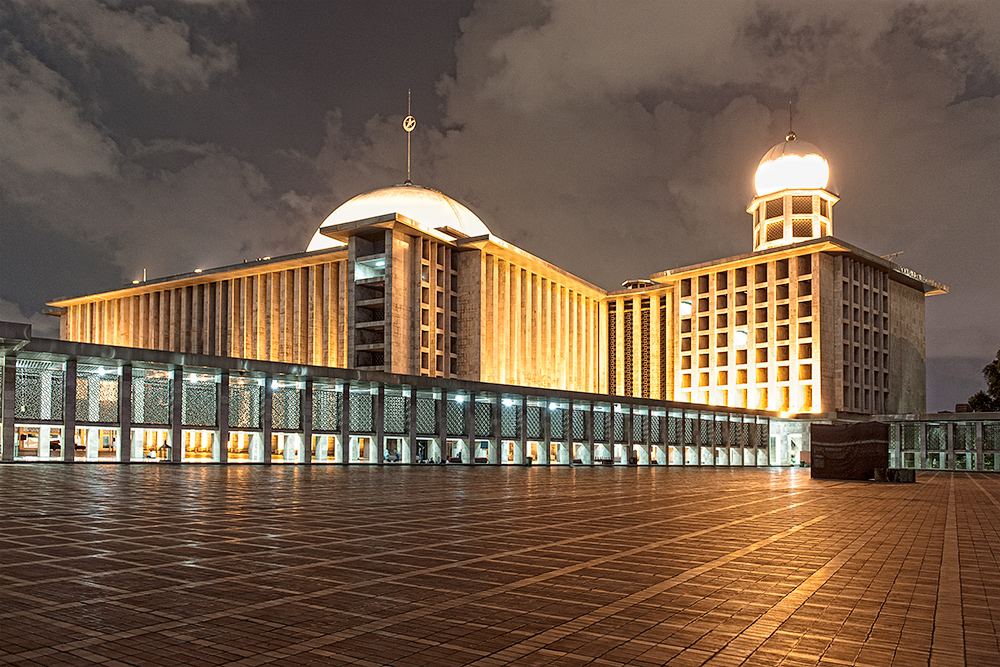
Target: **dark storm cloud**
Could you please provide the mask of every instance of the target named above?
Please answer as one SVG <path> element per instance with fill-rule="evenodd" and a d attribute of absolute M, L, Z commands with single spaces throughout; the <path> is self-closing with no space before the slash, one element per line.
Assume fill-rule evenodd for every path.
<path fill-rule="evenodd" d="M 301 249 L 326 213 L 353 194 L 404 179 L 405 141 L 399 125 L 406 86 L 415 87 L 414 180 L 440 189 L 473 206 L 495 233 L 606 288 L 666 268 L 746 252 L 751 246 L 747 206 L 756 161 L 787 131 L 787 102 L 794 100 L 798 136 L 824 148 L 843 199 L 836 209 L 836 235 L 879 254 L 903 251 L 898 261 L 953 287 L 952 295 L 927 300 L 932 408 L 944 408 L 975 390 L 979 369 L 996 350 L 1000 317 L 995 300 L 1000 123 L 1000 2 L 979 1 L 712 2 L 480 1 L 456 27 L 440 4 L 378 2 L 321 4 L 16 0 L 5 9 L 3 43 L 0 77 L 1 204 L 25 224 L 87 239 L 125 278 L 145 267 L 156 273 Z M 30 315 L 40 298 L 5 275 L 0 307 Z"/>

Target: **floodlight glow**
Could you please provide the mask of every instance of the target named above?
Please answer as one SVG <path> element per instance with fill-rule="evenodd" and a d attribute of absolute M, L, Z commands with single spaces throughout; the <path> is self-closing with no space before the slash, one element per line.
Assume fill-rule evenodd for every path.
<path fill-rule="evenodd" d="M 454 399 L 456 403 L 464 403 L 465 399 L 465 395 L 456 395 Z"/>
<path fill-rule="evenodd" d="M 514 401 L 512 399 L 506 398 L 501 400 L 504 407 L 510 407 L 514 405 Z"/>
<path fill-rule="evenodd" d="M 106 375 L 107 371 L 102 367 L 99 367 L 97 370 L 98 375 L 102 376 Z"/>
<path fill-rule="evenodd" d="M 385 260 L 377 260 L 375 264 L 376 267 L 385 267 Z"/>
<path fill-rule="evenodd" d="M 559 408 L 558 407 L 555 403 L 550 403 L 549 405 L 549 409 L 550 411 L 554 411 Z"/>
<path fill-rule="evenodd" d="M 735 344 L 736 348 L 746 348 L 748 343 L 748 333 L 746 329 L 736 329 L 734 336 Z"/>
<path fill-rule="evenodd" d="M 822 189 L 828 186 L 830 170 L 827 160 L 820 155 L 811 153 L 804 155 L 783 155 L 773 160 L 762 162 L 755 173 L 755 187 L 758 197 L 789 189 Z"/>
<path fill-rule="evenodd" d="M 691 300 L 683 300 L 680 302 L 679 311 L 681 316 L 691 315 L 693 310 Z"/>
<path fill-rule="evenodd" d="M 281 383 L 277 380 L 273 380 L 271 384 L 271 388 L 273 389 L 277 389 L 281 387 Z"/>
<path fill-rule="evenodd" d="M 189 382 L 194 383 L 198 383 L 199 379 L 197 375 L 193 373 L 192 372 L 189 376 Z"/>

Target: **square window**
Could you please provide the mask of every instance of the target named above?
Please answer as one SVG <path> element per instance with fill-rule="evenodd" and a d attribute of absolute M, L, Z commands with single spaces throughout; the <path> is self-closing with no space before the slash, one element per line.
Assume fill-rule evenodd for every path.
<path fill-rule="evenodd" d="M 798 325 L 798 338 L 810 338 L 812 335 L 812 323 L 808 322 L 800 322 Z"/>
<path fill-rule="evenodd" d="M 776 299 L 780 300 L 784 300 L 789 298 L 789 287 L 788 283 L 784 283 L 776 286 Z"/>
<path fill-rule="evenodd" d="M 728 306 L 728 298 L 726 294 L 721 294 L 716 296 L 716 308 L 720 310 L 726 309 Z"/>
<path fill-rule="evenodd" d="M 746 291 L 742 291 L 735 294 L 735 304 L 737 307 L 746 306 L 747 304 L 747 295 Z"/>
<path fill-rule="evenodd" d="M 748 362 L 748 351 L 745 349 L 741 349 L 736 351 L 736 363 L 739 365 L 746 365 Z"/>
<path fill-rule="evenodd" d="M 723 351 L 717 354 L 717 366 L 728 366 L 728 352 Z"/>
<path fill-rule="evenodd" d="M 691 368 L 692 363 L 691 356 L 687 355 L 683 355 L 681 359 L 681 366 L 682 370 L 692 369 Z"/>
<path fill-rule="evenodd" d="M 798 304 L 798 317 L 802 318 L 807 317 L 811 317 L 812 313 L 812 301 L 800 301 Z"/>
<path fill-rule="evenodd" d="M 780 321 L 789 319 L 789 304 L 783 304 L 776 307 L 776 319 Z"/>
<path fill-rule="evenodd" d="M 728 324 L 728 315 L 725 313 L 717 314 L 716 323 L 717 328 L 726 328 Z"/>
<path fill-rule="evenodd" d="M 789 381 L 789 366 L 784 365 L 777 368 L 777 380 L 780 382 Z"/>
<path fill-rule="evenodd" d="M 728 334 L 724 332 L 717 334 L 717 340 L 716 347 L 724 347 L 728 346 Z"/>
<path fill-rule="evenodd" d="M 709 288 L 709 275 L 703 275 L 698 277 L 698 285 L 699 293 L 704 293 L 708 292 Z"/>
<path fill-rule="evenodd" d="M 747 311 L 743 310 L 736 313 L 736 326 L 742 326 L 747 324 Z"/>
<path fill-rule="evenodd" d="M 726 271 L 716 273 L 716 290 L 724 290 L 728 288 L 728 275 Z"/>
<path fill-rule="evenodd" d="M 756 348 L 756 354 L 755 359 L 757 364 L 763 363 L 767 363 L 768 359 L 768 352 L 767 348 Z"/>
<path fill-rule="evenodd" d="M 754 267 L 755 269 L 755 281 L 757 284 L 766 283 L 767 281 L 767 264 L 759 264 Z"/>
<path fill-rule="evenodd" d="M 745 267 L 735 269 L 734 275 L 736 287 L 745 287 L 747 284 L 747 271 L 746 267 Z"/>
<path fill-rule="evenodd" d="M 812 359 L 812 343 L 804 343 L 799 345 L 798 359 Z"/>
<path fill-rule="evenodd" d="M 790 357 L 789 346 L 785 345 L 777 347 L 777 361 L 788 361 Z"/>

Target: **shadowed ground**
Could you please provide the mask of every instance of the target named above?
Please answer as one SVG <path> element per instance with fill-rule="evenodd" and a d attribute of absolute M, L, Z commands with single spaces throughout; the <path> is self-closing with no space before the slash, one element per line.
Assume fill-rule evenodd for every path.
<path fill-rule="evenodd" d="M 996 665 L 1000 608 L 1000 476 L 924 473 L 910 486 L 814 481 L 804 469 L 285 467 L 21 464 L 0 466 L 0 662 L 22 665 L 581 665 Z"/>

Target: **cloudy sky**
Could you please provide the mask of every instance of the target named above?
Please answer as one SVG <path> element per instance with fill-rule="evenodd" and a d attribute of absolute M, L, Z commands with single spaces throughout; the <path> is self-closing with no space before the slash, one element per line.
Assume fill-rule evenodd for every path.
<path fill-rule="evenodd" d="M 1000 349 L 1000 301 L 997 297 L 1000 203 L 1000 4 L 996 0 L 838 1 L 378 0 L 0 0 L 0 319 L 31 320 L 39 333 L 53 333 L 54 318 L 39 315 L 47 299 L 115 287 L 147 272 L 151 277 L 301 250 L 331 209 L 357 193 L 405 179 L 405 134 L 400 130 L 408 87 L 413 89 L 415 182 L 438 188 L 474 208 L 495 234 L 606 288 L 660 270 L 749 251 L 751 223 L 746 210 L 757 160 L 787 132 L 787 102 L 794 102 L 796 133 L 827 154 L 842 201 L 836 206 L 835 235 L 878 254 L 901 253 L 896 261 L 950 286 L 952 294 L 927 299 L 928 408 L 950 409 L 982 386 L 981 369 Z"/>

